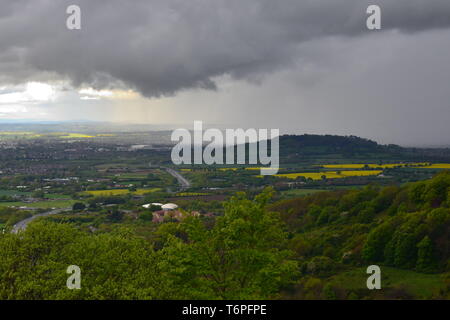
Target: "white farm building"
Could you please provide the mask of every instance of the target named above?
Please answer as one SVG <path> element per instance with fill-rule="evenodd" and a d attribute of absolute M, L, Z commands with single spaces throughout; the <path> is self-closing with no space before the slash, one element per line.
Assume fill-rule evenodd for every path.
<path fill-rule="evenodd" d="M 165 211 L 169 211 L 176 210 L 178 207 L 179 206 L 173 203 L 161 204 L 163 203 L 149 203 L 151 204 L 146 204 L 142 205 L 143 208 L 148 209 L 153 206 L 161 207 L 161 209 Z"/>
<path fill-rule="evenodd" d="M 169 211 L 174 210 L 178 208 L 178 205 L 177 205 L 173 203 L 168 203 L 166 204 L 165 204 L 161 206 L 162 210 L 167 211 Z"/>

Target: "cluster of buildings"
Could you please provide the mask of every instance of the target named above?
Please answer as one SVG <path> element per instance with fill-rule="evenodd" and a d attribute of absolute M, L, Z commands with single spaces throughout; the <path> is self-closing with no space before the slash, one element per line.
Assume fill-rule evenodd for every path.
<path fill-rule="evenodd" d="M 154 207 L 158 207 L 162 210 L 153 211 L 153 217 L 152 221 L 155 223 L 161 223 L 168 220 L 174 219 L 178 221 L 182 221 L 184 219 L 189 216 L 196 216 L 196 217 L 200 216 L 200 212 L 194 212 L 188 213 L 178 210 L 178 205 L 171 203 L 161 204 L 163 203 L 151 203 L 149 204 L 145 204 L 141 207 L 148 209 Z"/>

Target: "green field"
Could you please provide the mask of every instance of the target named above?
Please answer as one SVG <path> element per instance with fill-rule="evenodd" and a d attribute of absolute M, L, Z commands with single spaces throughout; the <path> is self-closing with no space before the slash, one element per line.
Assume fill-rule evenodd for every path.
<path fill-rule="evenodd" d="M 27 196 L 31 195 L 31 192 L 27 192 L 12 190 L 0 190 L 0 196 Z"/>
<path fill-rule="evenodd" d="M 383 266 L 380 266 L 381 270 L 381 290 L 389 288 L 395 288 L 402 289 L 416 297 L 423 299 L 428 299 L 439 292 L 440 289 L 445 288 L 444 275 L 442 274 L 425 274 L 412 271 Z M 344 272 L 330 278 L 332 284 L 348 290 L 367 290 L 366 281 L 368 276 L 366 272 L 366 268 L 356 268 L 350 271 Z"/>
<path fill-rule="evenodd" d="M 110 175 L 106 177 L 112 179 L 118 179 L 116 178 L 123 179 L 146 179 L 149 173 L 120 173 L 122 174 Z"/>
<path fill-rule="evenodd" d="M 94 138 L 98 136 L 89 135 L 80 133 L 38 133 L 34 132 L 16 131 L 0 131 L 0 139 L 27 139 L 48 138 L 67 139 L 80 138 Z"/>
<path fill-rule="evenodd" d="M 105 164 L 100 164 L 95 166 L 95 168 L 101 170 L 105 170 L 109 169 L 118 168 L 127 167 L 128 165 L 124 163 L 107 163 Z"/>
<path fill-rule="evenodd" d="M 14 190 L 0 190 L 0 196 L 10 196 L 8 197 L 17 196 L 21 196 L 28 197 L 32 195 L 34 193 L 30 192 L 26 192 Z M 70 197 L 71 196 L 59 194 L 55 194 L 49 193 L 51 194 L 45 194 L 45 198 L 52 199 L 66 199 Z"/>
<path fill-rule="evenodd" d="M 36 208 L 40 209 L 61 208 L 67 208 L 72 206 L 76 201 L 74 200 L 56 200 L 52 201 L 42 201 L 33 203 L 15 202 L 0 202 L 0 207 L 19 207 Z"/>
<path fill-rule="evenodd" d="M 319 192 L 323 192 L 328 190 L 320 189 L 291 189 L 289 190 L 283 191 L 280 193 L 284 196 L 293 197 L 299 197 L 308 195 L 313 194 Z"/>

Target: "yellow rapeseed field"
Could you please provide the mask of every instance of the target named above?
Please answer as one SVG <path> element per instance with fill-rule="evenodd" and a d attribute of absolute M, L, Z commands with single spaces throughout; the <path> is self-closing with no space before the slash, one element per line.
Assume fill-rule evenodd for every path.
<path fill-rule="evenodd" d="M 310 178 L 314 180 L 321 180 L 323 175 L 328 179 L 341 178 L 359 176 L 366 176 L 379 175 L 383 170 L 351 170 L 349 171 L 342 171 L 338 174 L 336 171 L 322 172 L 295 173 L 284 174 L 280 174 L 274 175 L 278 177 L 283 177 L 292 179 L 296 179 L 297 177 L 301 177 Z"/>
<path fill-rule="evenodd" d="M 362 169 L 368 166 L 368 168 L 384 168 L 382 169 L 388 168 L 403 167 L 412 166 L 410 167 L 417 166 L 426 166 L 430 164 L 428 163 L 394 163 L 392 164 L 381 164 L 383 165 L 375 164 L 332 164 L 322 165 L 323 168 L 336 169 Z"/>
<path fill-rule="evenodd" d="M 94 138 L 95 136 L 88 135 L 84 134 L 74 133 L 66 133 L 68 134 L 61 135 L 60 138 L 68 139 L 73 138 Z"/>
<path fill-rule="evenodd" d="M 133 191 L 133 192 L 127 189 L 119 189 L 101 190 L 97 190 L 87 191 L 85 192 L 94 196 L 109 196 L 122 195 L 130 193 L 138 195 L 142 195 L 148 193 L 155 192 L 161 190 L 160 188 L 154 188 L 150 189 L 137 189 L 137 191 Z"/>

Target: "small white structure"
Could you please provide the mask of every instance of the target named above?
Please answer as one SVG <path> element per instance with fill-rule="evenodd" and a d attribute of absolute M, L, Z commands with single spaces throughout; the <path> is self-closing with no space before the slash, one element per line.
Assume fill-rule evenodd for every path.
<path fill-rule="evenodd" d="M 152 206 L 156 206 L 161 207 L 164 205 L 161 203 L 151 203 L 149 204 L 145 204 L 141 206 L 146 209 L 147 209 L 151 207 Z"/>
<path fill-rule="evenodd" d="M 178 205 L 177 205 L 173 203 L 168 203 L 166 204 L 165 204 L 161 206 L 162 210 L 166 211 L 170 211 L 174 210 L 178 208 Z"/>
<path fill-rule="evenodd" d="M 161 204 L 163 203 L 149 203 L 151 204 L 146 204 L 142 205 L 143 208 L 148 209 L 153 206 L 161 207 L 162 210 L 167 211 L 172 211 L 177 209 L 178 207 L 179 206 L 173 203 Z"/>

